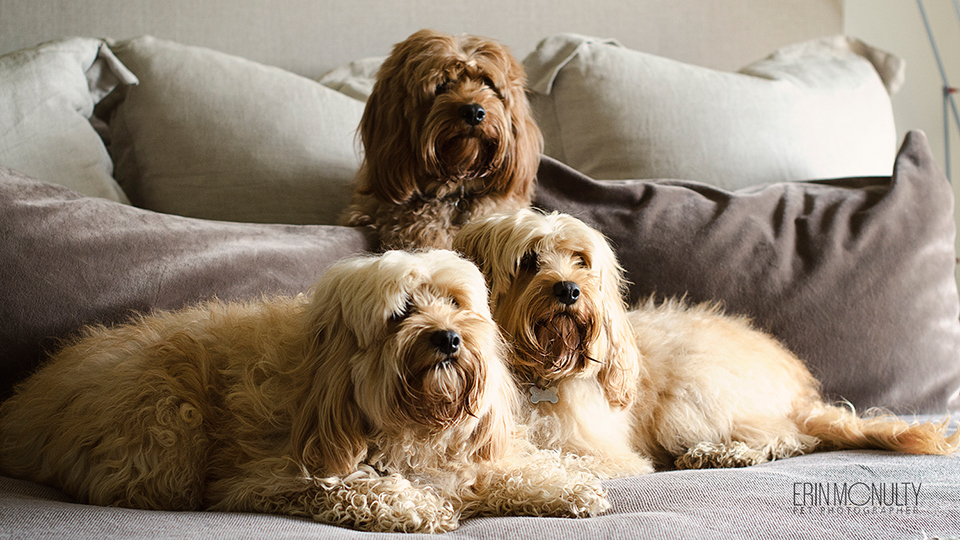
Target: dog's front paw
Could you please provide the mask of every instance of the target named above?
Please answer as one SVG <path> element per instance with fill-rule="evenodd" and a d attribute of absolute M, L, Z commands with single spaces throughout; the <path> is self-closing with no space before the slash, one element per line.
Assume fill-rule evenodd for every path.
<path fill-rule="evenodd" d="M 762 451 L 752 448 L 741 442 L 736 441 L 729 444 L 722 444 L 707 442 L 701 442 L 688 449 L 684 454 L 676 458 L 675 465 L 678 469 L 730 468 L 750 466 L 765 462 L 769 460 Z"/>
<path fill-rule="evenodd" d="M 459 514 L 451 502 L 443 498 L 434 490 L 419 486 L 396 474 L 384 476 L 356 473 L 346 478 L 325 478 L 322 496 L 325 500 L 313 517 L 317 521 L 373 532 L 438 533 L 453 531 L 459 526 Z"/>
<path fill-rule="evenodd" d="M 584 474 L 580 479 L 576 480 L 568 488 L 561 498 L 566 504 L 566 508 L 560 508 L 559 516 L 579 518 L 595 516 L 607 510 L 611 507 L 598 477 Z"/>
<path fill-rule="evenodd" d="M 630 452 L 611 456 L 577 456 L 567 455 L 566 463 L 576 463 L 567 467 L 573 470 L 578 470 L 591 473 L 605 480 L 610 479 L 646 475 L 654 472 L 654 464 L 649 458 Z"/>
<path fill-rule="evenodd" d="M 496 464 L 482 471 L 468 492 L 461 495 L 464 516 L 483 515 L 512 515 L 566 517 L 587 517 L 599 514 L 610 508 L 599 477 L 583 469 L 579 460 L 572 460 L 554 451 L 537 451 L 532 454 L 520 457 L 517 461 Z"/>

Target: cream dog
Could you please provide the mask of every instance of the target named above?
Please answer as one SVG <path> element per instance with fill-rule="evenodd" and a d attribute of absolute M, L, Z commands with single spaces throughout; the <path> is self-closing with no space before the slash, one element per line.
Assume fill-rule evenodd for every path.
<path fill-rule="evenodd" d="M 743 318 L 726 316 L 713 306 L 688 307 L 676 300 L 660 304 L 648 300 L 629 313 L 623 298 L 622 270 L 603 235 L 570 216 L 522 211 L 485 217 L 463 227 L 453 245 L 479 265 L 488 279 L 493 315 L 511 346 L 510 361 L 516 374 L 531 393 L 527 406 L 530 425 L 539 444 L 598 458 L 597 473 L 607 477 L 649 472 L 650 464 L 643 456 L 651 456 L 658 465 L 686 468 L 743 466 L 805 453 L 818 448 L 875 448 L 914 453 L 950 453 L 960 445 L 960 435 L 945 436 L 946 424 L 910 425 L 892 416 L 860 418 L 849 408 L 826 404 L 819 394 L 818 384 L 800 360 L 770 336 L 754 328 Z"/>
<path fill-rule="evenodd" d="M 245 303 L 209 303 L 178 311 L 144 316 L 125 326 L 90 328 L 18 388 L 14 396 L 0 407 L 0 470 L 9 475 L 53 485 L 87 503 L 147 509 L 251 511 L 306 516 L 322 522 L 376 531 L 442 532 L 455 528 L 462 516 L 514 514 L 564 516 L 588 516 L 608 508 L 597 478 L 573 469 L 576 463 L 555 452 L 538 451 L 519 437 L 515 421 L 517 390 L 502 357 L 504 347 L 489 312 L 483 278 L 474 266 L 447 250 L 414 254 L 395 252 L 337 263 L 319 281 L 310 295 Z"/>

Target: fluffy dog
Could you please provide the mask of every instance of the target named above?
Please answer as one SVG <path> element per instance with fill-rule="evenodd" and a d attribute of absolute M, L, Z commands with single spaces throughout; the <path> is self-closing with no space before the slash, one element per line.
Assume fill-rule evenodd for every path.
<path fill-rule="evenodd" d="M 245 303 L 209 303 L 179 311 L 144 316 L 128 325 L 111 328 L 96 327 L 57 354 L 0 407 L 0 470 L 10 475 L 57 486 L 83 502 L 146 509 L 251 511 L 310 517 L 318 521 L 368 530 L 438 532 L 455 528 L 460 517 L 489 514 L 585 516 L 608 508 L 597 478 L 571 468 L 578 463 L 555 452 L 538 451 L 518 437 L 514 418 L 518 392 L 502 356 L 503 344 L 490 316 L 483 277 L 473 265 L 446 250 L 413 255 L 400 252 L 339 262 L 322 277 L 310 295 Z"/>
<path fill-rule="evenodd" d="M 713 306 L 688 307 L 679 301 L 645 302 L 629 313 L 623 299 L 624 279 L 614 254 L 602 235 L 571 216 L 557 214 L 545 215 L 526 210 L 515 213 L 489 216 L 463 227 L 454 246 L 480 265 L 487 277 L 494 316 L 512 347 L 510 358 L 514 371 L 531 392 L 526 409 L 538 444 L 599 458 L 597 473 L 608 477 L 649 472 L 651 456 L 657 465 L 684 468 L 744 466 L 812 451 L 816 448 L 875 448 L 914 453 L 950 453 L 960 445 L 960 435 L 945 436 L 946 424 L 911 425 L 891 416 L 860 418 L 849 408 L 824 404 L 816 382 L 803 363 L 772 337 L 752 327 L 745 318 L 726 316 Z"/>
<path fill-rule="evenodd" d="M 358 130 L 365 151 L 362 166 L 355 180 L 353 201 L 344 218 L 345 225 L 373 227 L 378 231 L 384 250 L 429 247 L 449 248 L 456 230 L 472 217 L 529 207 L 543 143 L 541 133 L 535 124 L 525 92 L 525 74 L 522 66 L 504 46 L 490 39 L 469 35 L 450 35 L 423 29 L 397 45 L 380 69 Z"/>

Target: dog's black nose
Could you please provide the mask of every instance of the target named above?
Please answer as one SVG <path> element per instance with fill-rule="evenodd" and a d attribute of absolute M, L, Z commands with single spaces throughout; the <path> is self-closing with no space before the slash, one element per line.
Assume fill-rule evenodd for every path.
<path fill-rule="evenodd" d="M 570 281 L 562 281 L 556 283 L 553 288 L 553 292 L 559 302 L 568 306 L 574 304 L 578 299 L 581 293 L 581 291 L 577 283 Z"/>
<path fill-rule="evenodd" d="M 432 344 L 442 353 L 448 355 L 452 355 L 458 351 L 461 343 L 461 338 L 457 332 L 450 330 L 442 330 L 434 333 L 430 339 Z"/>
<path fill-rule="evenodd" d="M 475 126 L 479 124 L 484 120 L 486 113 L 483 107 L 476 103 L 464 105 L 459 109 L 459 114 L 464 121 L 471 126 Z"/>

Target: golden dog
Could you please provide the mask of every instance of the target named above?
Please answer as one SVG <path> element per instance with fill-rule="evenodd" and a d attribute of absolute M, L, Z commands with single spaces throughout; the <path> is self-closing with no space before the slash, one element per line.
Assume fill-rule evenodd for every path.
<path fill-rule="evenodd" d="M 530 391 L 526 414 L 539 445 L 598 458 L 597 472 L 605 477 L 638 474 L 650 471 L 649 455 L 658 465 L 685 468 L 743 466 L 805 453 L 818 448 L 875 448 L 914 453 L 942 454 L 957 450 L 960 435 L 945 436 L 946 424 L 911 425 L 891 415 L 860 419 L 850 408 L 826 404 L 820 395 L 818 385 L 803 363 L 772 337 L 752 327 L 745 318 L 726 316 L 713 306 L 687 306 L 675 300 L 659 304 L 648 300 L 629 313 L 622 295 L 625 285 L 617 258 L 602 235 L 571 216 L 524 211 L 488 216 L 465 226 L 455 240 L 455 247 L 478 264 L 488 279 L 493 315 L 513 350 L 508 354 L 515 373 Z"/>
<path fill-rule="evenodd" d="M 577 464 L 558 453 L 539 451 L 520 438 L 514 420 L 518 392 L 502 356 L 504 347 L 489 312 L 484 281 L 476 268 L 450 251 L 415 254 L 396 252 L 339 262 L 322 277 L 310 295 L 245 303 L 213 302 L 178 311 L 144 316 L 124 326 L 91 328 L 16 389 L 15 395 L 0 407 L 0 470 L 9 475 L 57 486 L 83 502 L 146 509 L 251 511 L 305 516 L 318 521 L 370 530 L 440 532 L 455 528 L 460 517 L 494 514 L 584 516 L 608 508 L 597 478 L 565 466 Z"/>

